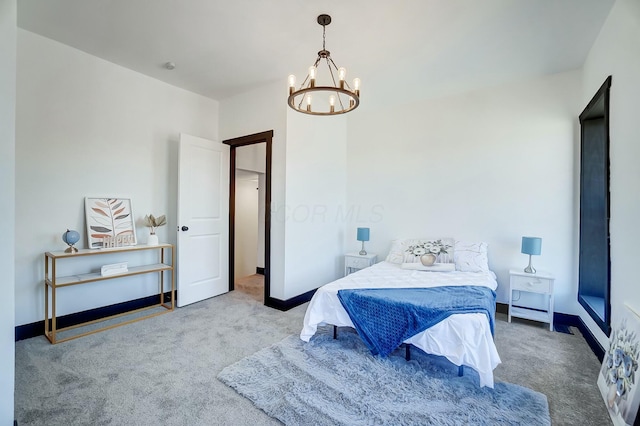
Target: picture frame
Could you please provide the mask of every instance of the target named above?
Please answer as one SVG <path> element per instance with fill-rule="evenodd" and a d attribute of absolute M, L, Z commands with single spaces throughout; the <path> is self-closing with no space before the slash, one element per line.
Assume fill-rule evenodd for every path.
<path fill-rule="evenodd" d="M 85 197 L 85 206 L 86 224 L 88 243 L 89 248 L 93 249 L 98 248 L 132 246 L 137 244 L 135 224 L 131 202 L 130 198 L 101 198 Z"/>
<path fill-rule="evenodd" d="M 605 352 L 602 365 L 597 378 L 597 384 L 614 425 L 635 425 L 640 403 L 639 377 L 638 364 L 640 360 L 640 317 L 626 305 L 616 325 L 611 332 L 609 349 Z"/>

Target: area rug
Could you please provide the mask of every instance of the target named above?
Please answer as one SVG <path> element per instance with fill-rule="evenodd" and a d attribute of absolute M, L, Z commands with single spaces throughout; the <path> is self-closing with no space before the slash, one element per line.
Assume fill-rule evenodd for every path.
<path fill-rule="evenodd" d="M 413 347 L 411 361 L 406 362 L 403 350 L 398 350 L 385 358 L 373 356 L 352 329 L 340 329 L 337 340 L 333 339 L 329 330 L 325 328 L 315 335 L 309 343 L 302 342 L 297 335 L 293 335 L 229 366 L 220 372 L 217 378 L 248 399 L 264 412 L 288 425 L 551 425 L 546 395 L 515 384 L 496 382 L 494 389 L 480 388 L 477 372 L 465 367 L 463 377 L 457 377 L 458 368 L 443 358 L 425 354 Z"/>

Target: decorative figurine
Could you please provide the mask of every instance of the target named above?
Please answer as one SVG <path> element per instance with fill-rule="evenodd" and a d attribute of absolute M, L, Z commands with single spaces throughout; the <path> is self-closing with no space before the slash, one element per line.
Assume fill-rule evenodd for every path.
<path fill-rule="evenodd" d="M 80 238 L 80 236 L 78 232 L 74 230 L 71 230 L 67 229 L 67 230 L 62 236 L 63 241 L 69 246 L 65 251 L 65 253 L 74 253 L 78 252 L 78 249 L 74 247 L 74 244 L 78 242 Z"/>

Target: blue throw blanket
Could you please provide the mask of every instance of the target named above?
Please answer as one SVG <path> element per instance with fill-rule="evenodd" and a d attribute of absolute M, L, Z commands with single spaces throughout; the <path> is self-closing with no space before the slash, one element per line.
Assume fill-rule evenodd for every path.
<path fill-rule="evenodd" d="M 453 314 L 481 312 L 487 314 L 492 334 L 494 333 L 494 323 L 496 295 L 490 288 L 479 286 L 444 286 L 431 288 L 373 289 L 351 289 L 338 291 L 338 297 L 362 339 L 374 355 L 387 356 L 405 340 L 433 326 Z"/>

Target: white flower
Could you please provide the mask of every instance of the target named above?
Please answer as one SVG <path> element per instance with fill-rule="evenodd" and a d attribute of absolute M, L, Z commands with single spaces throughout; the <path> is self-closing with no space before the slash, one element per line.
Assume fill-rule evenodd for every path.
<path fill-rule="evenodd" d="M 413 254 L 417 256 L 421 256 L 427 252 L 426 250 L 421 247 L 415 247 L 417 248 L 413 249 Z"/>
<path fill-rule="evenodd" d="M 421 256 L 428 253 L 438 256 L 441 254 L 448 254 L 447 250 L 451 248 L 451 246 L 442 242 L 442 240 L 437 240 L 433 241 L 427 241 L 412 245 L 405 251 L 415 256 Z"/>

